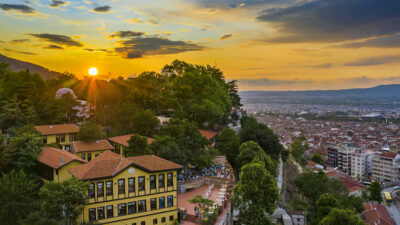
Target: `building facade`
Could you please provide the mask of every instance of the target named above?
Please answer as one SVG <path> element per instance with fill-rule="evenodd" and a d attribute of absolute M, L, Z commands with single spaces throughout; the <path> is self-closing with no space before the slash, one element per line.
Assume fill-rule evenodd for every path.
<path fill-rule="evenodd" d="M 375 179 L 385 183 L 388 182 L 392 182 L 399 181 L 400 179 L 400 155 L 392 152 L 386 152 L 378 154 L 372 158 L 372 175 L 373 179 Z"/>
<path fill-rule="evenodd" d="M 372 175 L 372 159 L 375 154 L 375 152 L 357 150 L 355 152 L 351 153 L 351 177 L 359 181 L 368 180 L 369 180 L 371 175 Z"/>
<path fill-rule="evenodd" d="M 50 181 L 54 181 L 61 182 L 66 180 L 72 178 L 72 174 L 68 172 L 69 169 L 80 165 L 86 163 L 86 161 L 78 157 L 73 154 L 61 149 L 54 148 L 45 146 L 42 150 L 38 157 L 39 163 L 37 167 L 37 171 L 43 179 Z"/>
<path fill-rule="evenodd" d="M 177 170 L 181 169 L 181 166 L 153 155 L 132 157 L 126 158 L 110 151 L 105 151 L 93 160 L 85 164 L 69 169 L 70 173 L 79 180 L 85 181 L 89 182 L 90 186 L 88 193 L 89 199 L 89 203 L 85 205 L 83 214 L 80 219 L 80 222 L 97 222 L 103 224 L 123 225 L 128 224 L 142 225 L 165 224 L 170 224 L 178 217 L 177 202 Z"/>
<path fill-rule="evenodd" d="M 72 143 L 71 147 L 71 152 L 78 156 L 84 160 L 90 161 L 102 153 L 107 150 L 113 150 L 113 147 L 107 140 L 103 139 L 105 140 L 89 141 L 76 141 Z"/>
<path fill-rule="evenodd" d="M 38 130 L 41 135 L 42 135 L 42 139 L 44 144 L 58 143 L 61 145 L 63 150 L 70 151 L 71 149 L 71 143 L 77 140 L 77 135 L 79 131 L 79 127 L 74 124 L 58 124 L 56 125 L 49 125 L 35 126 L 36 130 Z"/>

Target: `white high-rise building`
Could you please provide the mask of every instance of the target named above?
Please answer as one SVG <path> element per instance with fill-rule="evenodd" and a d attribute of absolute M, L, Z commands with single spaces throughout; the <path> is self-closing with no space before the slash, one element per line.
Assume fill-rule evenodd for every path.
<path fill-rule="evenodd" d="M 356 180 L 361 181 L 366 179 L 371 176 L 372 172 L 372 159 L 375 154 L 375 152 L 367 151 L 356 150 L 356 151 L 351 153 L 351 177 L 355 178 Z"/>
<path fill-rule="evenodd" d="M 399 181 L 400 179 L 400 155 L 392 152 L 384 152 L 377 155 L 372 158 L 372 174 L 373 178 L 382 182 L 390 182 Z"/>

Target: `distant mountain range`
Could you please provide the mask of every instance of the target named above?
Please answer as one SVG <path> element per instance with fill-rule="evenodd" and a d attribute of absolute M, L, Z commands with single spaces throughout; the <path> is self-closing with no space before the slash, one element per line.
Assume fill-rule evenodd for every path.
<path fill-rule="evenodd" d="M 356 97 L 354 98 L 363 97 L 400 97 L 400 84 L 392 84 L 390 85 L 381 85 L 369 88 L 346 89 L 336 90 L 320 90 L 298 91 L 243 91 L 239 93 L 242 98 L 267 98 L 275 96 L 278 97 L 307 97 L 316 98 L 320 97 L 324 98 L 329 97 L 335 98 L 336 97 Z"/>
<path fill-rule="evenodd" d="M 9 68 L 13 71 L 15 71 L 15 72 L 28 69 L 31 73 L 35 73 L 40 74 L 43 78 L 44 79 L 50 79 L 55 78 L 62 73 L 52 71 L 44 67 L 38 65 L 23 61 L 8 57 L 4 55 L 0 54 L 0 62 L 3 62 L 9 64 Z"/>

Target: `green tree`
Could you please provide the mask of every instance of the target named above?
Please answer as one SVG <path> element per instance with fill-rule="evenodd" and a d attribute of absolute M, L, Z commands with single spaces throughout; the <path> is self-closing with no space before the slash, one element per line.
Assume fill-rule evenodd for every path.
<path fill-rule="evenodd" d="M 373 201 L 378 202 L 380 204 L 383 200 L 381 195 L 381 191 L 382 191 L 380 183 L 377 181 L 373 181 L 369 187 L 368 189 L 370 193 L 370 200 Z"/>
<path fill-rule="evenodd" d="M 364 200 L 363 198 L 358 196 L 352 195 L 345 195 L 343 199 L 344 199 L 344 202 L 341 204 L 343 204 L 345 208 L 350 209 L 357 213 L 362 213 L 364 210 L 364 205 L 363 207 Z"/>
<path fill-rule="evenodd" d="M 319 224 L 322 225 L 339 225 L 337 224 L 344 225 L 364 225 L 364 223 L 358 216 L 358 215 L 349 210 L 332 209 L 328 215 L 321 220 Z"/>
<path fill-rule="evenodd" d="M 23 170 L 12 170 L 9 174 L 3 173 L 0 179 L 0 220 L 3 225 L 14 225 L 17 221 L 25 219 L 27 215 L 37 209 L 37 193 L 39 189 L 39 184 L 32 177 L 25 174 Z"/>
<path fill-rule="evenodd" d="M 62 182 L 47 181 L 44 185 L 39 191 L 39 195 L 41 199 L 41 208 L 47 218 L 57 220 L 55 221 L 60 221 L 64 224 L 68 225 L 76 223 L 78 216 L 82 213 L 84 206 L 88 201 L 87 191 L 89 187 L 87 183 L 74 179 L 70 179 Z"/>
<path fill-rule="evenodd" d="M 247 117 L 245 116 L 241 118 L 241 123 L 242 129 L 240 133 L 241 143 L 251 140 L 257 142 L 264 151 L 273 158 L 277 160 L 279 159 L 280 154 L 284 149 L 279 140 L 278 136 L 269 128 L 264 124 L 259 123 L 252 117 Z"/>
<path fill-rule="evenodd" d="M 124 150 L 124 156 L 127 157 L 138 156 L 145 155 L 149 155 L 153 154 L 152 150 L 149 148 L 148 143 L 147 137 L 139 136 L 141 135 L 133 134 L 128 141 L 129 146 Z"/>
<path fill-rule="evenodd" d="M 271 174 L 267 171 L 262 163 L 250 163 L 243 166 L 240 173 L 240 178 L 234 190 L 233 207 L 239 210 L 238 220 L 238 224 L 257 225 L 265 224 L 268 220 L 267 216 L 263 213 L 273 214 L 272 213 L 276 207 L 276 203 L 279 198 L 279 191 L 275 180 Z"/>
<path fill-rule="evenodd" d="M 159 120 L 154 114 L 151 110 L 147 109 L 145 110 L 141 110 L 136 112 L 133 117 L 132 121 L 133 125 L 133 133 L 135 133 L 144 136 L 151 136 L 151 133 L 152 135 L 154 129 L 158 126 L 160 122 Z"/>
<path fill-rule="evenodd" d="M 224 154 L 226 155 L 227 159 L 232 166 L 233 168 L 237 169 L 236 164 L 236 158 L 239 154 L 240 139 L 239 137 L 232 129 L 228 128 L 224 128 L 218 135 L 216 138 L 216 146 L 215 146 L 219 153 Z"/>
<path fill-rule="evenodd" d="M 323 165 L 324 165 L 324 161 L 322 157 L 323 156 L 317 153 L 316 153 L 312 156 L 311 161 L 312 161 L 318 164 Z"/>
<path fill-rule="evenodd" d="M 296 160 L 299 160 L 304 157 L 304 153 L 307 149 L 308 147 L 307 143 L 302 140 L 303 139 L 298 137 L 294 139 L 294 140 L 291 144 L 290 153 L 294 156 Z"/>
<path fill-rule="evenodd" d="M 45 217 L 38 211 L 37 211 L 28 215 L 27 218 L 23 219 L 18 222 L 18 225 L 57 225 L 57 221 L 52 219 L 49 219 Z"/>
<path fill-rule="evenodd" d="M 164 135 L 166 136 L 156 136 L 155 141 L 152 142 L 150 146 L 153 151 L 156 155 L 160 157 L 174 162 L 182 165 L 186 165 L 191 162 L 188 154 L 183 154 L 184 150 L 177 144 L 174 138 L 168 135 Z"/>
<path fill-rule="evenodd" d="M 328 215 L 330 211 L 334 208 L 338 208 L 339 206 L 339 202 L 332 194 L 328 193 L 323 193 L 316 202 L 316 216 L 314 220 L 319 221 L 323 218 Z"/>
<path fill-rule="evenodd" d="M 75 106 L 79 105 L 78 101 L 69 93 L 65 93 L 67 94 L 63 94 L 60 98 L 56 99 L 55 98 L 55 103 L 59 110 L 60 118 L 62 114 L 62 122 L 66 123 L 70 123 L 76 121 L 77 119 L 77 114 L 78 110 L 74 108 Z"/>
<path fill-rule="evenodd" d="M 243 143 L 240 145 L 239 152 L 240 152 L 236 159 L 236 163 L 238 166 L 240 168 L 245 165 L 252 162 L 259 162 L 263 163 L 268 171 L 271 175 L 276 176 L 277 174 L 277 164 L 270 156 L 266 154 L 256 142 L 252 141 L 250 141 Z"/>
<path fill-rule="evenodd" d="M 323 172 L 316 173 L 312 172 L 307 172 L 302 174 L 295 180 L 295 184 L 296 186 L 299 190 L 301 194 L 311 201 L 313 205 L 319 198 L 322 194 L 330 191 L 331 190 L 329 180 Z"/>
<path fill-rule="evenodd" d="M 218 209 L 219 208 L 215 209 L 210 208 L 213 206 L 214 202 L 215 201 L 205 198 L 204 198 L 200 195 L 196 195 L 195 197 L 189 200 L 189 201 L 191 204 L 195 204 L 198 206 L 201 217 L 201 219 L 200 221 L 202 225 L 212 225 L 215 223 L 218 216 Z"/>
<path fill-rule="evenodd" d="M 26 171 L 34 171 L 34 167 L 36 166 L 38 157 L 41 151 L 43 146 L 42 142 L 42 138 L 37 135 L 33 133 L 22 133 L 10 139 L 9 143 L 5 149 L 0 152 L 0 169 L 3 171 L 9 171 L 12 169 L 23 169 Z"/>
<path fill-rule="evenodd" d="M 168 136 L 172 138 L 175 143 L 179 146 L 179 153 L 183 159 L 189 160 L 185 163 L 183 165 L 191 164 L 196 165 L 200 168 L 207 166 L 212 162 L 210 155 L 213 151 L 206 150 L 205 147 L 208 142 L 201 134 L 196 124 L 185 119 L 176 119 L 174 118 L 169 121 L 167 125 L 161 129 L 160 136 L 156 137 L 156 140 L 163 136 Z M 176 162 L 177 159 L 171 159 L 172 161 Z"/>
<path fill-rule="evenodd" d="M 98 140 L 102 138 L 102 134 L 101 127 L 98 125 L 94 123 L 84 123 L 80 128 L 78 133 L 78 137 L 80 141 L 93 141 Z"/>

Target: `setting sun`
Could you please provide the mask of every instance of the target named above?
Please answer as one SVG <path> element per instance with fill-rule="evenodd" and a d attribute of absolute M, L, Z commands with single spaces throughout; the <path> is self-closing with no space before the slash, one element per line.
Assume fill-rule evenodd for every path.
<path fill-rule="evenodd" d="M 95 76 L 98 74 L 98 71 L 96 67 L 91 67 L 93 68 L 90 68 L 88 72 L 90 74 L 88 75 Z"/>

